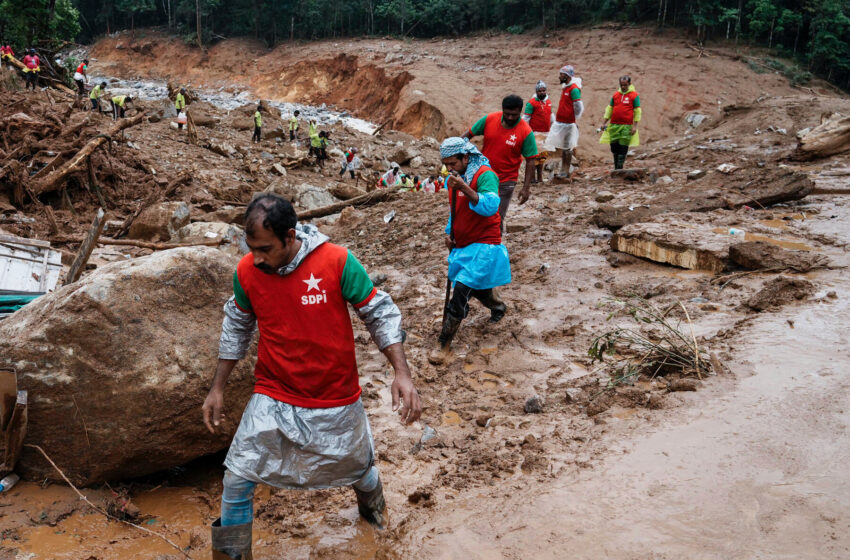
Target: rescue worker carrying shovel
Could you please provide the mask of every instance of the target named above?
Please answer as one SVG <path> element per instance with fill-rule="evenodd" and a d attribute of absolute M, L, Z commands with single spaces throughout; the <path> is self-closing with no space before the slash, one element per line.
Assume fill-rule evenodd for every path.
<path fill-rule="evenodd" d="M 428 360 L 437 366 L 449 362 L 451 343 L 462 321 L 468 314 L 470 297 L 476 298 L 491 311 L 490 322 L 499 322 L 505 314 L 507 308 L 493 289 L 512 282 L 508 252 L 501 239 L 501 219 L 499 213 L 499 177 L 490 169 L 488 160 L 468 139 L 457 137 L 445 139 L 440 148 L 442 162 L 452 174 L 447 178 L 446 186 L 449 190 L 451 209 L 450 219 L 446 229 L 446 245 L 449 249 L 447 298 L 438 348 L 431 353 Z M 448 292 L 452 283 L 454 287 L 450 298 Z"/>
<path fill-rule="evenodd" d="M 204 423 L 213 434 L 219 429 L 224 409 L 224 386 L 237 361 L 246 356 L 255 328 L 259 328 L 258 356 L 255 369 L 256 385 L 226 458 L 220 519 L 212 525 L 213 559 L 251 559 L 253 495 L 257 482 L 281 488 L 306 489 L 353 486 L 361 516 L 374 525 L 383 526 L 385 504 L 375 456 L 370 427 L 360 396 L 353 332 L 347 304 L 351 304 L 364 322 L 373 340 L 396 370 L 391 389 L 393 410 L 399 410 L 402 422 L 409 425 L 421 416 L 421 404 L 404 355 L 401 313 L 388 294 L 375 289 L 364 268 L 348 250 L 332 243 L 313 225 L 299 225 L 291 203 L 275 194 L 262 194 L 248 206 L 245 218 L 247 241 L 251 253 L 240 260 L 233 278 L 234 296 L 225 304 L 217 370 L 203 408 Z"/>

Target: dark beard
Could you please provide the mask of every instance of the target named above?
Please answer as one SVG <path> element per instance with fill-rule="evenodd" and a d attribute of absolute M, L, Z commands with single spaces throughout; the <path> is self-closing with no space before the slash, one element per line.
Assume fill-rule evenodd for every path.
<path fill-rule="evenodd" d="M 276 272 L 274 268 L 267 264 L 263 263 L 258 265 L 253 265 L 257 268 L 263 272 L 267 274 L 273 274 Z"/>

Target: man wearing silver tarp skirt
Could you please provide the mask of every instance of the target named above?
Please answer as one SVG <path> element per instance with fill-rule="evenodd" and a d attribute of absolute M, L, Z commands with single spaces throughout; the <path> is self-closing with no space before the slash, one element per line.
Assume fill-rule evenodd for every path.
<path fill-rule="evenodd" d="M 385 508 L 381 481 L 374 460 L 373 439 L 360 395 L 354 340 L 348 305 L 352 305 L 396 372 L 391 388 L 393 410 L 400 410 L 402 422 L 411 424 L 421 415 L 421 404 L 404 355 L 400 311 L 387 293 L 376 290 L 361 263 L 346 249 L 328 242 L 328 238 L 311 225 L 299 225 L 291 203 L 276 195 L 266 193 L 254 199 L 246 211 L 246 240 L 251 252 L 240 260 L 233 278 L 233 295 L 225 305 L 217 371 L 203 407 L 204 423 L 215 434 L 223 418 L 225 382 L 237 361 L 245 356 L 256 328 L 259 332 L 255 388 L 227 454 L 220 518 L 212 524 L 213 559 L 250 560 L 254 488 L 258 482 L 289 489 L 314 489 L 353 485 L 361 515 L 372 524 L 382 528 Z"/>

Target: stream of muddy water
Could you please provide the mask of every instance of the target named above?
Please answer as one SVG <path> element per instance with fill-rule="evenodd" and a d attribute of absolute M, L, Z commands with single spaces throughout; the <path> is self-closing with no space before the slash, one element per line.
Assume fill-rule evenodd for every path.
<path fill-rule="evenodd" d="M 300 119 L 304 122 L 314 119 L 321 125 L 330 125 L 340 123 L 349 128 L 368 134 L 373 133 L 377 127 L 374 123 L 351 116 L 345 112 L 338 112 L 324 106 L 315 106 L 271 100 L 267 100 L 268 105 L 281 111 L 281 115 L 287 118 L 296 110 L 300 111 Z M 111 94 L 130 95 L 146 101 L 152 101 L 168 99 L 168 89 L 165 81 L 149 80 L 126 80 L 93 73 L 90 77 L 90 85 L 105 81 Z M 234 91 L 223 87 L 215 90 L 192 88 L 200 101 L 208 103 L 222 110 L 230 111 L 247 104 L 257 103 L 259 99 L 248 90 Z"/>

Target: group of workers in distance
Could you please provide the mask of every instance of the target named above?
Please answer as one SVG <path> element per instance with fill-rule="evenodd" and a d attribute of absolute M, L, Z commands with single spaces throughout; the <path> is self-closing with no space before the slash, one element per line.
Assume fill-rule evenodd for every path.
<path fill-rule="evenodd" d="M 88 93 L 92 111 L 104 112 L 101 100 L 105 97 L 110 103 L 113 119 L 123 118 L 128 104 L 132 104 L 133 98 L 129 95 L 121 95 L 107 96 L 105 82 L 101 82 L 93 87 Z M 25 90 L 36 90 L 41 69 L 41 59 L 34 48 L 25 50 L 25 55 L 20 62 L 23 66 L 23 71 L 25 79 Z M 89 81 L 88 71 L 89 60 L 85 59 L 76 66 L 73 78 L 76 85 L 78 98 L 83 98 L 86 94 L 86 86 Z M 14 67 L 13 61 L 15 58 L 14 51 L 9 44 L 0 46 L 0 66 Z"/>

